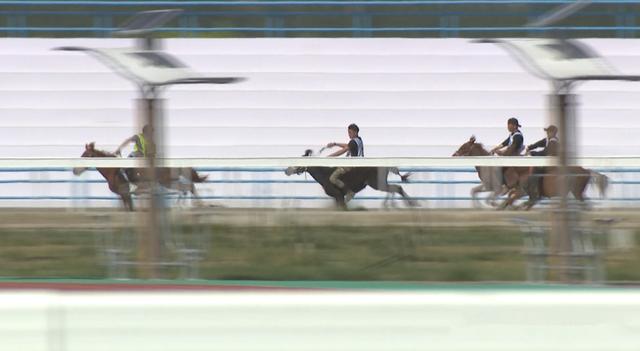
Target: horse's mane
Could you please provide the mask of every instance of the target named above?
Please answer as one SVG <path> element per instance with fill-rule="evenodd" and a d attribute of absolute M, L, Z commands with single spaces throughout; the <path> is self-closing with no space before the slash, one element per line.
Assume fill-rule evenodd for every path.
<path fill-rule="evenodd" d="M 482 143 L 475 142 L 472 146 L 472 150 L 474 148 L 480 148 L 484 153 L 489 154 L 489 151 L 487 151 Z"/>
<path fill-rule="evenodd" d="M 116 155 L 110 152 L 102 150 L 96 149 L 94 147 L 94 153 L 99 157 L 116 157 Z"/>

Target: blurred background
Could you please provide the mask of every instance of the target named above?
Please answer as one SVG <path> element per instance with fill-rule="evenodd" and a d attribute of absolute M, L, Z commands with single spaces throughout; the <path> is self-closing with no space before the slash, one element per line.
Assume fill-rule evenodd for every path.
<path fill-rule="evenodd" d="M 547 236 L 538 248 L 529 244 L 531 230 L 548 234 L 553 203 L 545 200 L 529 211 L 495 211 L 484 202 L 474 208 L 469 192 L 481 183 L 472 162 L 466 167 L 402 167 L 401 172 L 412 172 L 409 184 L 390 174 L 391 184 L 400 184 L 420 206 L 410 210 L 403 203 L 369 187 L 348 204 L 353 211 L 336 211 L 332 201 L 310 175 L 285 176 L 284 167 L 255 167 L 240 158 L 298 157 L 307 149 L 318 151 L 328 142 L 347 142 L 346 125 L 358 123 L 368 157 L 448 157 L 473 134 L 489 148 L 507 138 L 506 119 L 517 116 L 527 145 L 545 137 L 543 128 L 553 122 L 549 104 L 549 83 L 529 74 L 499 46 L 474 44 L 468 38 L 556 36 L 581 39 L 621 72 L 637 73 L 636 4 L 628 1 L 596 1 L 552 27 L 526 27 L 527 23 L 571 1 L 314 1 L 310 2 L 236 1 L 147 2 L 111 1 L 0 1 L 2 43 L 0 80 L 2 137 L 0 156 L 14 159 L 80 157 L 89 141 L 98 149 L 112 153 L 124 139 L 140 132 L 137 87 L 91 56 L 51 50 L 63 46 L 111 48 L 135 46 L 136 38 L 114 38 L 111 33 L 139 11 L 180 7 L 184 13 L 154 32 L 164 50 L 204 75 L 241 76 L 247 80 L 233 85 L 187 85 L 168 88 L 161 98 L 165 157 L 174 158 L 237 158 L 236 166 L 201 166 L 195 168 L 209 178 L 195 186 L 202 201 L 174 190 L 165 198 L 170 213 L 160 235 L 167 240 L 164 256 L 171 264 L 156 272 L 157 277 L 244 280 L 532 281 L 530 250 L 548 250 Z M 94 168 L 75 177 L 68 167 L 19 167 L 8 160 L 0 171 L 3 249 L 0 275 L 7 278 L 136 278 L 138 218 L 144 218 L 144 196 L 133 196 L 138 212 L 126 213 L 118 196 L 110 191 L 105 180 Z M 614 164 L 593 169 L 609 178 L 606 196 L 601 196 L 594 183 L 585 188 L 588 209 L 579 224 L 595 237 L 593 256 L 599 268 L 598 282 L 637 282 L 637 208 L 640 203 L 640 167 Z M 636 156 L 640 84 L 620 82 L 588 82 L 577 87 L 577 157 Z M 177 249 L 181 244 L 198 253 L 188 259 Z M 594 282 L 582 272 L 571 280 Z M 541 281 L 553 280 L 544 266 Z M 178 272 L 188 260 L 191 271 Z"/>
<path fill-rule="evenodd" d="M 184 1 L 0 0 L 0 288 L 4 297 L 0 331 L 11 350 L 183 349 L 189 339 L 193 350 L 210 350 L 206 330 L 228 330 L 214 343 L 230 350 L 267 349 L 414 349 L 427 339 L 444 350 L 591 349 L 616 344 L 620 350 L 635 349 L 638 326 L 632 315 L 639 305 L 635 290 L 640 279 L 640 118 L 640 83 L 612 81 L 588 81 L 573 87 L 571 111 L 577 126 L 569 131 L 576 149 L 570 161 L 586 167 L 584 201 L 545 198 L 528 211 L 518 207 L 530 199 L 526 196 L 503 208 L 504 194 L 492 205 L 484 191 L 476 202 L 470 192 L 481 185 L 478 166 L 542 166 L 532 157 L 522 157 L 525 163 L 493 157 L 456 159 L 450 156 L 473 136 L 488 150 L 508 138 L 507 119 L 518 118 L 526 146 L 546 137 L 544 128 L 557 122 L 550 83 L 530 74 L 501 47 L 472 41 L 479 38 L 549 38 L 578 40 L 602 56 L 598 64 L 628 75 L 640 75 L 639 3 L 625 0 L 596 0 L 546 28 L 527 24 L 575 1 L 559 0 L 396 0 Z M 184 169 L 152 195 L 119 171 L 134 166 L 132 143 L 117 158 L 114 153 L 125 140 L 141 132 L 145 114 L 140 87 L 113 71 L 121 69 L 99 54 L 59 51 L 60 47 L 143 50 L 137 35 L 117 35 L 117 30 L 138 12 L 181 8 L 181 14 L 145 36 L 154 38 L 154 47 L 205 77 L 241 77 L 237 84 L 172 86 L 155 95 L 157 136 L 162 136 L 159 165 L 194 167 L 201 179 Z M 348 143 L 347 125 L 357 123 L 367 155 L 360 165 L 398 166 L 401 174 L 411 173 L 407 183 L 394 173 L 388 175 L 389 185 L 403 187 L 415 206 L 368 186 L 341 210 L 305 167 L 285 175 L 288 166 L 345 166 L 329 158 L 328 142 Z M 369 297 L 319 296 L 282 298 L 271 295 L 72 295 L 78 291 L 147 291 L 293 291 L 382 291 L 388 294 Z M 3 289 L 71 290 L 71 295 L 12 295 Z M 342 320 L 343 338 L 322 340 L 322 327 Z M 132 195 L 134 211 L 128 211 L 118 192 Z M 429 298 L 394 294 L 398 292 L 430 292 Z M 120 336 L 144 325 L 148 334 Z M 382 342 L 385 329 L 402 336 Z M 286 334 L 292 325 L 311 334 Z M 121 180 L 117 188 L 107 181 L 108 173 Z M 102 150 L 110 163 L 89 153 Z M 257 338 L 255 343 L 242 344 L 247 334 Z M 308 148 L 315 153 L 311 158 L 300 158 Z M 361 345 L 348 335 L 369 340 Z M 508 315 L 525 318 L 519 325 Z M 211 313 L 227 323 L 212 322 Z M 309 314 L 296 314 L 305 305 Z M 530 343 L 513 340 L 531 337 Z"/>

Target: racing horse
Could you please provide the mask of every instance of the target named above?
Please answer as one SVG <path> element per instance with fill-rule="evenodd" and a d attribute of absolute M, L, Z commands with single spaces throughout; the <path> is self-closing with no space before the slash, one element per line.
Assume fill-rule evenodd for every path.
<path fill-rule="evenodd" d="M 97 170 L 103 177 L 107 181 L 109 189 L 116 194 L 122 199 L 125 209 L 132 212 L 134 210 L 133 206 L 132 195 L 129 182 L 122 173 L 120 168 L 97 168 Z M 95 143 L 85 144 L 85 150 L 80 157 L 116 157 L 116 155 L 111 153 L 95 149 Z M 84 167 L 75 167 L 73 170 L 73 174 L 77 176 L 83 173 L 88 168 Z"/>
<path fill-rule="evenodd" d="M 408 206 L 416 206 L 416 203 L 408 195 L 400 185 L 393 184 L 389 184 L 387 179 L 389 172 L 399 175 L 403 182 L 407 182 L 410 174 L 401 174 L 397 168 L 393 167 L 354 167 L 353 169 L 344 174 L 341 178 L 345 185 L 345 188 L 349 189 L 356 193 L 368 186 L 374 189 L 392 194 L 396 193 L 401 195 Z M 345 197 L 346 191 L 337 187 L 329 179 L 336 167 L 288 167 L 285 171 L 285 175 L 301 174 L 305 172 L 309 173 L 323 188 L 326 194 L 334 199 L 337 206 L 342 209 L 346 209 Z M 313 154 L 313 150 L 306 150 L 303 157 L 307 157 Z"/>
<path fill-rule="evenodd" d="M 599 192 L 600 197 L 604 197 L 609 183 L 608 177 L 598 172 L 580 167 L 568 167 L 567 172 L 569 174 L 568 185 L 568 190 L 582 205 L 586 205 L 584 193 L 589 183 L 595 182 Z M 527 210 L 534 206 L 542 197 L 550 198 L 561 195 L 558 186 L 558 173 L 556 168 L 547 167 L 544 174 L 533 176 L 529 179 L 526 189 L 529 200 L 522 205 Z"/>
<path fill-rule="evenodd" d="M 508 198 L 500 207 L 504 208 L 514 201 L 511 197 L 521 197 L 524 190 L 518 189 L 521 184 L 525 184 L 530 172 L 529 168 L 525 167 L 508 167 L 503 170 L 503 167 L 475 166 L 476 170 L 481 181 L 481 184 L 471 189 L 472 200 L 475 207 L 479 207 L 479 203 L 476 195 L 481 192 L 491 192 L 485 202 L 494 207 L 498 206 L 496 199 L 499 196 L 509 194 Z M 456 157 L 463 156 L 467 157 L 472 156 L 490 156 L 490 152 L 485 149 L 482 143 L 477 143 L 475 136 L 471 136 L 469 140 L 460 146 L 452 156 Z"/>
<path fill-rule="evenodd" d="M 502 187 L 501 167 L 476 167 L 482 185 L 473 188 L 471 194 L 476 205 L 477 203 L 476 193 L 484 191 L 493 192 L 488 199 L 495 205 L 495 197 L 508 193 L 508 197 L 501 206 L 501 209 L 513 204 L 515 200 L 525 195 L 529 195 L 529 200 L 522 206 L 527 210 L 533 206 L 543 197 L 552 197 L 561 195 L 557 188 L 557 170 L 548 166 L 546 174 L 530 177 L 531 171 L 530 167 L 507 167 L 504 171 L 504 182 L 507 187 Z M 589 182 L 595 181 L 601 196 L 605 195 L 608 184 L 608 177 L 600 173 L 580 167 L 568 167 L 568 173 L 570 174 L 568 191 L 581 203 L 585 202 L 584 193 Z M 489 156 L 490 154 L 481 143 L 477 143 L 473 135 L 469 140 L 463 144 L 452 156 Z M 533 182 L 539 182 L 541 186 Z"/>
<path fill-rule="evenodd" d="M 132 179 L 127 179 L 124 175 L 121 168 L 97 168 L 98 172 L 105 178 L 111 191 L 120 196 L 126 210 L 133 211 L 133 205 L 131 197 L 130 182 L 139 186 L 135 194 L 142 192 L 142 189 L 148 184 L 150 177 L 146 177 L 144 169 L 138 171 L 139 176 Z M 183 194 L 189 192 L 199 201 L 199 197 L 196 191 L 194 183 L 203 183 L 207 178 L 207 176 L 201 176 L 192 168 L 164 168 L 158 168 L 157 178 L 159 184 L 168 189 L 177 190 Z M 115 154 L 108 152 L 96 149 L 94 141 L 85 145 L 85 150 L 80 157 L 117 157 Z M 86 167 L 73 168 L 73 174 L 79 175 L 86 170 Z M 181 176 L 190 181 L 186 183 L 180 181 Z"/>

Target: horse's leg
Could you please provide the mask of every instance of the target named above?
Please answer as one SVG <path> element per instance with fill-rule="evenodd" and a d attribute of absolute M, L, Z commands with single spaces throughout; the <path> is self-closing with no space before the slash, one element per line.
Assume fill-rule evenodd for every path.
<path fill-rule="evenodd" d="M 345 200 L 343 195 L 339 195 L 341 196 L 334 196 L 335 204 L 336 202 L 336 207 L 341 210 L 347 210 L 347 208 Z"/>
<path fill-rule="evenodd" d="M 523 205 L 524 210 L 528 211 L 529 210 L 539 201 L 539 198 L 532 198 L 530 197 L 528 201 L 524 204 Z"/>
<path fill-rule="evenodd" d="M 383 208 L 387 209 L 390 207 L 395 207 L 395 203 L 394 198 L 395 194 L 393 193 L 387 193 L 387 194 L 383 203 Z"/>
<path fill-rule="evenodd" d="M 609 180 L 607 176 L 601 173 L 600 173 L 593 171 L 588 171 L 590 175 L 590 179 L 594 180 L 599 192 L 600 197 L 603 198 L 606 196 L 606 191 L 608 186 Z"/>
<path fill-rule="evenodd" d="M 194 203 L 196 207 L 204 207 L 204 203 L 203 201 L 197 193 L 195 185 L 192 182 L 190 185 L 190 190 L 189 190 L 192 195 L 194 199 Z"/>
<path fill-rule="evenodd" d="M 120 195 L 124 205 L 126 211 L 134 211 L 132 197 L 130 193 L 121 193 Z"/>
<path fill-rule="evenodd" d="M 541 197 L 542 188 L 541 183 L 541 179 L 536 176 L 531 176 L 527 182 L 526 193 L 530 197 L 522 206 L 525 210 L 529 210 L 538 202 Z"/>
<path fill-rule="evenodd" d="M 133 207 L 131 197 L 129 190 L 129 183 L 118 178 L 119 174 L 119 171 L 114 173 L 113 177 L 107 178 L 109 190 L 120 197 L 122 199 L 125 210 L 132 211 Z"/>
<path fill-rule="evenodd" d="M 525 189 L 521 186 L 518 186 L 512 194 L 512 199 L 511 203 L 515 205 L 515 201 L 520 199 L 527 194 L 526 193 Z M 524 204 L 523 206 L 518 206 L 514 208 L 519 209 L 520 209 L 524 207 Z M 527 185 L 525 184 L 524 184 L 525 186 Z"/>
<path fill-rule="evenodd" d="M 402 196 L 408 206 L 413 207 L 417 205 L 408 195 L 400 185 L 393 184 L 389 184 L 385 181 L 380 181 L 382 182 L 377 182 L 376 186 L 372 186 L 372 188 L 392 194 L 396 193 Z"/>
<path fill-rule="evenodd" d="M 511 192 L 514 190 L 509 190 L 507 193 L 507 198 L 495 209 L 502 210 L 503 210 L 507 208 L 511 203 Z"/>
<path fill-rule="evenodd" d="M 589 208 L 585 200 L 586 200 L 584 195 L 585 189 L 586 191 L 587 186 L 591 180 L 591 176 L 587 174 L 588 175 L 582 175 L 576 176 L 575 180 L 571 186 L 571 192 L 576 200 L 579 201 L 580 205 L 584 210 Z"/>
<path fill-rule="evenodd" d="M 484 191 L 484 184 L 481 184 L 477 186 L 472 188 L 471 191 L 472 203 L 474 208 L 480 208 L 481 206 L 480 202 L 479 202 L 477 197 L 477 193 Z"/>
<path fill-rule="evenodd" d="M 400 185 L 396 185 L 396 184 L 391 185 L 387 184 L 388 187 L 391 192 L 400 194 L 403 198 L 408 206 L 412 207 L 416 207 L 417 203 L 413 200 L 410 197 L 404 190 Z"/>
<path fill-rule="evenodd" d="M 514 167 L 510 167 L 505 170 L 504 175 L 504 183 L 506 187 L 507 192 L 511 189 L 513 189 L 517 187 L 520 182 L 520 175 Z M 503 190 L 505 189 L 504 187 Z"/>
<path fill-rule="evenodd" d="M 498 194 L 498 193 L 494 191 L 490 191 L 490 193 L 486 200 L 486 203 L 492 207 L 496 207 L 498 206 L 496 201 Z"/>
<path fill-rule="evenodd" d="M 520 198 L 524 195 L 524 194 L 525 193 L 518 188 L 514 188 L 509 191 L 507 195 L 507 199 L 503 202 L 499 208 L 500 209 L 502 210 L 514 204 L 515 201 Z"/>

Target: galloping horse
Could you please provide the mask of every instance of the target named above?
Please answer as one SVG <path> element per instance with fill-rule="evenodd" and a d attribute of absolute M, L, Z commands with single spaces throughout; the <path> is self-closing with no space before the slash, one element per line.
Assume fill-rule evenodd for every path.
<path fill-rule="evenodd" d="M 199 200 L 194 183 L 201 183 L 205 181 L 207 176 L 201 176 L 192 168 L 188 167 L 186 168 L 157 168 L 157 178 L 159 184 L 168 189 L 172 189 L 177 190 L 183 193 L 190 192 L 195 198 Z M 107 180 L 110 190 L 121 197 L 127 210 L 133 210 L 129 181 L 123 175 L 120 168 L 98 168 L 99 173 Z M 112 153 L 95 149 L 95 143 L 93 142 L 85 145 L 85 150 L 80 157 L 117 157 Z M 139 189 L 147 184 L 151 177 L 146 176 L 143 168 L 137 172 L 141 175 L 131 180 L 134 184 L 139 185 Z M 81 174 L 87 168 L 74 168 L 72 172 L 76 175 Z M 180 176 L 187 179 L 187 183 L 180 182 Z M 135 193 L 141 192 L 139 190 Z"/>
<path fill-rule="evenodd" d="M 346 187 L 356 193 L 362 190 L 367 186 L 377 190 L 393 194 L 394 193 L 400 194 L 403 198 L 408 206 L 416 206 L 415 202 L 408 196 L 401 186 L 393 184 L 389 184 L 387 178 L 390 171 L 400 176 L 403 182 L 407 181 L 409 174 L 401 175 L 397 168 L 381 167 L 355 167 L 341 177 Z M 290 167 L 285 170 L 285 174 L 289 176 L 293 174 L 301 174 L 305 172 L 309 173 L 323 188 L 326 194 L 334 198 L 337 206 L 342 209 L 346 209 L 345 196 L 345 190 L 339 188 L 328 179 L 336 168 L 334 167 Z M 307 150 L 303 156 L 312 156 L 312 150 Z"/>
<path fill-rule="evenodd" d="M 553 197 L 561 195 L 557 188 L 557 170 L 549 166 L 547 173 L 542 176 L 541 187 L 537 187 L 533 182 L 538 180 L 538 176 L 530 177 L 530 167 L 507 167 L 504 171 L 504 178 L 509 195 L 506 201 L 502 204 L 501 208 L 507 207 L 526 193 L 530 198 L 523 206 L 528 210 L 539 201 L 541 197 Z M 605 195 L 609 177 L 600 173 L 580 167 L 568 167 L 569 183 L 568 191 L 579 201 L 584 203 L 585 199 L 584 194 L 587 186 L 591 181 L 595 181 L 601 196 Z M 501 167 L 476 167 L 482 184 L 472 189 L 472 197 L 476 201 L 476 192 L 491 191 L 494 193 L 489 197 L 494 199 L 498 195 L 506 193 L 502 188 L 500 175 Z M 482 143 L 476 143 L 476 139 L 472 136 L 469 141 L 463 144 L 452 156 L 488 156 L 489 152 L 484 149 Z"/>
<path fill-rule="evenodd" d="M 108 184 L 109 189 L 114 193 L 120 196 L 123 202 L 125 209 L 129 211 L 133 211 L 133 205 L 129 182 L 123 175 L 120 168 L 97 168 L 97 171 L 104 177 Z M 95 144 L 93 142 L 85 145 L 85 150 L 81 156 L 82 157 L 116 157 L 114 154 L 95 149 Z M 77 176 L 84 172 L 88 168 L 84 167 L 73 168 L 73 174 Z"/>
<path fill-rule="evenodd" d="M 569 183 L 568 189 L 575 198 L 583 204 L 585 204 L 585 200 L 584 193 L 588 184 L 592 181 L 595 182 L 601 197 L 605 197 L 607 187 L 609 182 L 607 176 L 598 172 L 579 167 L 568 167 L 567 172 L 569 175 L 568 179 Z M 524 205 L 525 209 L 529 209 L 533 206 L 543 197 L 549 198 L 561 195 L 558 186 L 558 174 L 557 169 L 552 168 L 548 168 L 547 173 L 530 178 L 526 189 L 529 199 Z M 538 181 L 541 176 L 541 186 L 537 186 L 534 182 Z"/>
<path fill-rule="evenodd" d="M 531 170 L 527 167 L 508 167 L 503 170 L 503 167 L 476 166 L 476 170 L 481 181 L 481 185 L 472 188 L 471 193 L 472 199 L 474 206 L 478 207 L 479 203 L 476 196 L 480 192 L 492 192 L 486 201 L 493 206 L 497 206 L 496 201 L 497 197 L 505 194 L 509 194 L 508 199 L 499 206 L 505 208 L 518 198 L 524 195 L 524 188 Z M 461 145 L 457 151 L 451 156 L 489 156 L 490 152 L 485 149 L 481 143 L 477 143 L 473 135 L 468 141 Z"/>

